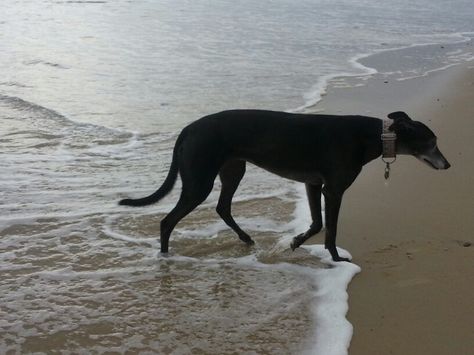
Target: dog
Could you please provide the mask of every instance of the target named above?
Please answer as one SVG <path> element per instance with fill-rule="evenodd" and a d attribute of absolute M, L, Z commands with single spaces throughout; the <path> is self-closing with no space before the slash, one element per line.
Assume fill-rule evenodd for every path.
<path fill-rule="evenodd" d="M 222 187 L 216 210 L 225 223 L 236 232 L 239 238 L 248 245 L 255 244 L 250 236 L 238 226 L 231 214 L 231 200 L 245 172 L 247 162 L 285 178 L 304 183 L 311 212 L 312 223 L 307 231 L 293 238 L 291 245 L 293 251 L 322 229 L 321 194 L 325 197 L 325 220 L 326 224 L 325 245 L 334 261 L 350 261 L 339 256 L 336 246 L 336 239 L 338 216 L 342 198 L 345 191 L 354 181 L 365 164 L 381 156 L 383 147 L 381 137 L 383 130 L 383 120 L 373 117 L 290 113 L 261 110 L 229 110 L 206 116 L 194 121 L 181 131 L 174 146 L 170 170 L 162 186 L 154 193 L 144 198 L 120 200 L 119 205 L 144 206 L 157 202 L 171 191 L 179 173 L 182 181 L 182 191 L 176 206 L 161 222 L 160 240 L 162 253 L 168 253 L 170 235 L 178 222 L 205 200 L 211 191 L 216 175 L 220 176 Z M 423 123 L 413 120 L 405 113 L 400 111 L 388 114 L 389 130 L 396 134 L 396 153 L 414 156 L 434 169 L 447 169 L 451 166 L 438 148 L 435 134 Z"/>

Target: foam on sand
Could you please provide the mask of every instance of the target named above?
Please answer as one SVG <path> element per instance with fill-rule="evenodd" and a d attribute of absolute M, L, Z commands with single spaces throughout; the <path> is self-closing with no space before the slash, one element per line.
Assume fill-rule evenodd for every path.
<path fill-rule="evenodd" d="M 317 284 L 317 289 L 314 294 L 313 318 L 316 325 L 314 337 L 311 347 L 307 352 L 309 354 L 323 354 L 332 355 L 347 354 L 353 332 L 353 328 L 349 321 L 345 318 L 348 310 L 348 298 L 347 287 L 354 276 L 361 271 L 360 267 L 352 263 L 344 262 L 333 262 L 329 254 L 322 244 L 302 247 L 331 267 L 324 269 L 319 269 L 314 271 L 315 284 Z M 344 257 L 351 257 L 349 253 L 342 249 L 338 248 L 340 255 Z"/>

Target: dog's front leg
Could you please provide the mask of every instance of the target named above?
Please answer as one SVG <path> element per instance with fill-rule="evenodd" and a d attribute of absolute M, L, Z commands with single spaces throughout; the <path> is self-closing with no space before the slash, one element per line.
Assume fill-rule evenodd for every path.
<path fill-rule="evenodd" d="M 338 220 L 339 211 L 342 199 L 343 192 L 325 186 L 323 192 L 325 199 L 325 216 L 326 226 L 325 247 L 330 253 L 334 261 L 350 261 L 350 259 L 340 257 L 337 250 L 336 245 L 337 224 Z"/>
<path fill-rule="evenodd" d="M 312 218 L 312 223 L 309 229 L 305 232 L 300 234 L 293 238 L 293 240 L 290 245 L 293 251 L 314 235 L 320 232 L 322 228 L 321 198 L 322 184 L 312 185 L 314 184 L 306 184 L 306 190 Z"/>

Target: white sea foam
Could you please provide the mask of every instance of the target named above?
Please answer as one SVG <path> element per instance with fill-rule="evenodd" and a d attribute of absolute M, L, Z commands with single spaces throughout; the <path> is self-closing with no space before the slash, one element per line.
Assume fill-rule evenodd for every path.
<path fill-rule="evenodd" d="M 312 254 L 321 259 L 323 263 L 332 266 L 325 269 L 317 269 L 315 277 L 315 282 L 317 286 L 313 311 L 316 327 L 314 337 L 314 343 L 306 353 L 310 354 L 345 355 L 348 351 L 353 332 L 353 328 L 349 321 L 345 318 L 348 310 L 348 300 L 347 287 L 354 276 L 361 271 L 360 267 L 352 263 L 344 262 L 333 262 L 330 255 L 321 244 L 312 246 L 303 246 Z M 351 258 L 350 254 L 339 247 L 338 251 L 342 257 Z"/>
<path fill-rule="evenodd" d="M 340 72 L 321 76 L 311 89 L 303 95 L 305 102 L 304 104 L 290 111 L 291 112 L 303 112 L 317 105 L 326 94 L 327 90 L 328 84 L 337 78 L 350 77 L 369 76 L 378 73 L 376 69 L 365 66 L 360 63 L 359 60 L 372 54 L 360 54 L 349 58 L 348 63 L 351 68 L 355 70 L 350 72 Z"/>
<path fill-rule="evenodd" d="M 102 230 L 104 234 L 111 238 L 123 241 L 139 244 L 145 244 L 151 247 L 157 248 L 158 244 L 157 242 L 157 238 L 137 238 L 129 236 L 125 234 L 114 231 L 111 226 L 110 218 L 107 219 L 109 220 L 105 222 Z"/>
<path fill-rule="evenodd" d="M 451 63 L 444 66 L 438 68 L 425 71 L 416 75 L 408 76 L 401 77 L 396 79 L 398 81 L 403 81 L 424 77 L 426 77 L 434 72 L 443 71 L 452 67 L 462 64 L 462 62 L 459 62 L 455 63 Z M 466 60 L 466 61 L 470 61 L 474 60 L 474 55 L 473 57 L 469 56 Z"/>

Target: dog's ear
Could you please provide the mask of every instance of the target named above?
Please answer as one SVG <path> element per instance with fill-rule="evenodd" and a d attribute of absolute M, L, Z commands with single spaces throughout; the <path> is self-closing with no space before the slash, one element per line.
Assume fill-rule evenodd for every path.
<path fill-rule="evenodd" d="M 400 132 L 405 131 L 409 131 L 413 128 L 411 123 L 413 122 L 409 116 L 404 112 L 400 111 L 396 111 L 398 112 L 392 112 L 386 116 L 394 121 L 392 125 L 389 128 L 390 131 Z"/>
<path fill-rule="evenodd" d="M 397 133 L 406 133 L 413 132 L 415 128 L 414 122 L 410 120 L 410 121 L 403 119 L 397 119 L 390 125 L 389 130 L 390 131 Z"/>
<path fill-rule="evenodd" d="M 395 122 L 400 121 L 412 121 L 410 117 L 404 112 L 400 111 L 396 111 L 398 112 L 393 112 L 387 115 L 387 117 L 395 121 Z"/>

